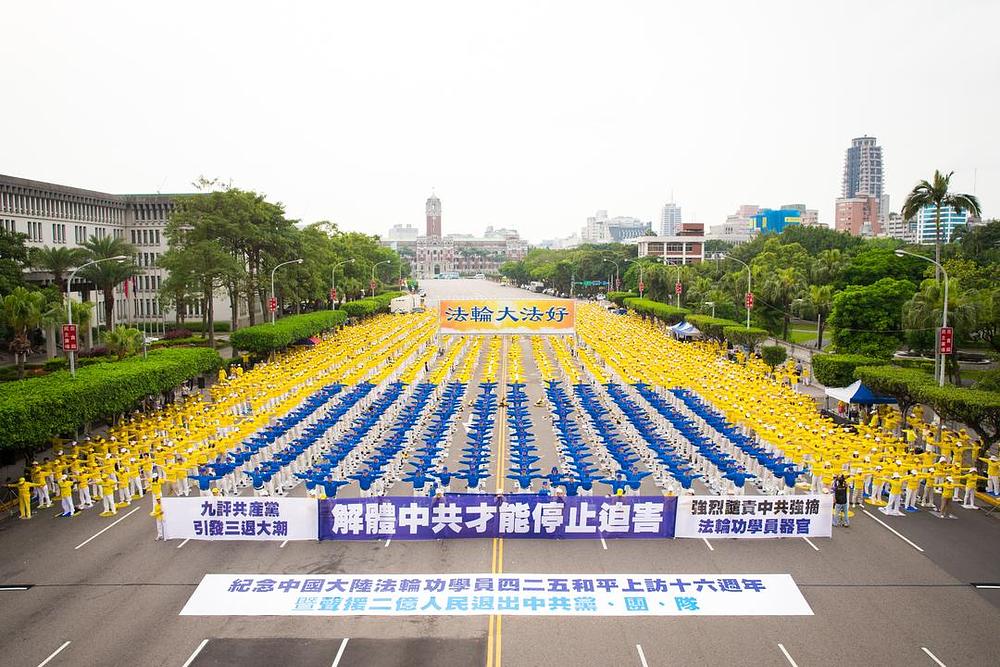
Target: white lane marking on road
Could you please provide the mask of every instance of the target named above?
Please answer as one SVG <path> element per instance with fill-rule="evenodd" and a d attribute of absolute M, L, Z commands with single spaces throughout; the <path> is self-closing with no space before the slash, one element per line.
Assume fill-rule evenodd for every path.
<path fill-rule="evenodd" d="M 175 548 L 179 549 L 182 548 L 190 539 L 191 538 L 186 538 Z"/>
<path fill-rule="evenodd" d="M 38 667 L 43 667 L 47 664 L 53 659 L 71 643 L 71 641 L 66 641 L 43 661 L 39 663 Z"/>
<path fill-rule="evenodd" d="M 605 540 L 603 536 L 601 536 L 600 539 L 602 546 L 604 550 L 607 550 L 607 545 Z"/>
<path fill-rule="evenodd" d="M 946 667 L 946 665 L 932 653 L 929 649 L 925 647 L 920 648 L 940 667 Z"/>
<path fill-rule="evenodd" d="M 778 643 L 777 645 L 790 665 L 793 667 L 798 667 L 797 663 L 793 659 L 789 653 L 781 643 Z"/>
<path fill-rule="evenodd" d="M 74 550 L 77 550 L 84 546 L 92 540 L 99 536 L 125 519 L 132 514 L 141 509 L 141 507 L 136 507 L 136 508 L 104 528 L 74 548 Z"/>
<path fill-rule="evenodd" d="M 920 552 L 924 552 L 924 550 L 884 522 L 880 520 L 865 509 L 862 512 L 890 531 L 905 542 Z"/>
<path fill-rule="evenodd" d="M 209 640 L 205 638 L 198 646 L 182 666 L 183 667 L 189 667 L 202 650 Z"/>
<path fill-rule="evenodd" d="M 344 638 L 341 644 L 333 662 L 331 667 L 338 667 L 341 660 L 347 644 L 350 638 Z"/>
<path fill-rule="evenodd" d="M 289 540 L 284 540 L 279 546 L 279 548 L 284 548 L 287 544 Z"/>
<path fill-rule="evenodd" d="M 388 547 L 391 542 L 391 538 L 387 538 L 384 544 L 384 548 Z"/>
<path fill-rule="evenodd" d="M 803 538 L 816 552 L 820 551 L 818 547 L 807 537 L 803 537 Z"/>
<path fill-rule="evenodd" d="M 703 538 L 703 540 L 710 551 L 714 551 L 714 548 L 710 542 L 707 538 Z"/>
<path fill-rule="evenodd" d="M 635 646 L 639 656 L 642 667 L 649 667 L 647 662 L 642 648 L 640 644 L 636 644 Z"/>

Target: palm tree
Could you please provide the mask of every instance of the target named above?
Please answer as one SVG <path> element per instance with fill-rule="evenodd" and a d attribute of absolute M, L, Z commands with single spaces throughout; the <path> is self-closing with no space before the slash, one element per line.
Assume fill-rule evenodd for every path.
<path fill-rule="evenodd" d="M 32 265 L 53 275 L 54 282 L 62 294 L 67 292 L 64 277 L 71 269 L 80 266 L 87 261 L 87 252 L 80 248 L 54 247 L 33 248 L 29 257 Z"/>
<path fill-rule="evenodd" d="M 783 322 L 783 340 L 787 340 L 790 321 L 791 317 L 788 311 L 797 295 L 803 290 L 804 280 L 800 272 L 792 267 L 785 267 L 765 278 L 762 290 L 766 299 L 770 302 L 773 307 L 781 311 Z"/>
<path fill-rule="evenodd" d="M 24 368 L 27 355 L 32 352 L 30 334 L 41 324 L 46 304 L 45 295 L 41 292 L 29 290 L 23 287 L 17 287 L 10 294 L 3 298 L 1 312 L 4 321 L 12 331 L 12 337 L 10 348 L 18 365 L 18 378 L 24 378 Z"/>
<path fill-rule="evenodd" d="M 818 350 L 822 350 L 823 340 L 823 335 L 827 322 L 827 317 L 832 309 L 833 289 L 833 285 L 810 285 L 809 290 L 808 299 L 816 313 L 818 318 L 817 335 L 817 342 L 816 346 Z"/>
<path fill-rule="evenodd" d="M 94 283 L 103 294 L 105 317 L 105 325 L 110 331 L 113 321 L 115 300 L 114 291 L 117 286 L 138 274 L 138 268 L 134 262 L 121 262 L 109 261 L 88 266 L 80 271 L 80 276 Z M 92 235 L 83 245 L 90 259 L 104 259 L 119 256 L 134 256 L 136 249 L 122 239 L 115 237 L 98 238 Z"/>
<path fill-rule="evenodd" d="M 921 288 L 903 307 L 903 326 L 908 330 L 908 338 L 912 347 L 925 350 L 932 350 L 935 345 L 934 329 L 941 324 L 943 304 L 943 288 L 940 282 L 928 279 L 922 282 Z M 955 341 L 952 353 L 941 363 L 946 363 L 948 373 L 954 383 L 960 385 L 960 368 L 957 362 L 957 355 L 960 344 L 968 341 L 982 316 L 987 305 L 976 291 L 972 290 L 963 291 L 957 280 L 951 280 L 948 301 L 948 324 L 954 329 Z"/>
<path fill-rule="evenodd" d="M 935 169 L 932 183 L 924 180 L 917 184 L 907 196 L 902 209 L 903 220 L 909 220 L 915 217 L 920 210 L 926 206 L 931 205 L 935 206 L 935 260 L 940 264 L 941 238 L 941 209 L 945 206 L 951 206 L 957 214 L 966 211 L 977 217 L 981 215 L 981 208 L 978 200 L 974 195 L 949 192 L 950 180 L 954 172 L 950 172 L 946 175 Z M 936 268 L 936 277 L 940 280 L 939 270 Z"/>
<path fill-rule="evenodd" d="M 143 344 L 143 334 L 139 329 L 131 328 L 120 325 L 112 329 L 104 332 L 102 338 L 110 353 L 115 354 L 119 360 L 130 354 L 135 354 Z"/>
<path fill-rule="evenodd" d="M 818 284 L 826 284 L 835 282 L 840 275 L 846 263 L 845 259 L 841 250 L 837 248 L 829 248 L 819 253 L 812 267 L 813 281 Z"/>

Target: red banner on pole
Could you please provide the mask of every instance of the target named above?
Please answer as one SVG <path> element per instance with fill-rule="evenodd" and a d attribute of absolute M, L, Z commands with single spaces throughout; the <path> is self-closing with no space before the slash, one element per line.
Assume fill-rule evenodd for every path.
<path fill-rule="evenodd" d="M 953 351 L 953 327 L 941 327 L 939 330 L 939 352 L 942 354 L 951 354 Z"/>
<path fill-rule="evenodd" d="M 747 292 L 745 299 L 745 306 L 748 310 L 753 309 L 754 305 L 754 296 L 752 292 Z"/>
<path fill-rule="evenodd" d="M 334 288 L 330 290 L 330 297 L 331 301 L 336 301 L 337 299 L 337 290 Z"/>
<path fill-rule="evenodd" d="M 63 347 L 65 351 L 78 351 L 77 325 L 69 324 L 63 324 L 62 329 Z"/>
<path fill-rule="evenodd" d="M 269 309 L 272 313 L 276 311 L 277 309 L 277 300 L 274 296 L 269 299 Z"/>
<path fill-rule="evenodd" d="M 677 281 L 675 284 L 675 294 L 679 295 L 682 293 L 683 287 L 681 282 Z"/>
<path fill-rule="evenodd" d="M 375 280 L 371 280 L 369 285 L 371 290 L 374 291 L 376 288 L 377 284 Z"/>
<path fill-rule="evenodd" d="M 640 296 L 643 294 L 645 287 L 644 282 L 640 281 L 638 284 L 638 288 Z"/>

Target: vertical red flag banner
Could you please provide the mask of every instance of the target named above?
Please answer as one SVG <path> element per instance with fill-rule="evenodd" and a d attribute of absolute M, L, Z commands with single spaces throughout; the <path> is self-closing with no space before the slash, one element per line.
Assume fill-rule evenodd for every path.
<path fill-rule="evenodd" d="M 939 352 L 944 355 L 952 354 L 953 350 L 953 327 L 941 327 L 939 330 Z"/>
<path fill-rule="evenodd" d="M 62 329 L 63 347 L 65 351 L 72 351 L 74 352 L 78 350 L 77 325 L 69 324 L 63 324 Z"/>
<path fill-rule="evenodd" d="M 682 283 L 679 281 L 675 283 L 675 294 L 680 295 L 682 292 L 683 286 L 682 288 Z"/>
<path fill-rule="evenodd" d="M 271 313 L 275 312 L 277 308 L 277 300 L 274 296 L 269 299 L 269 309 Z"/>
<path fill-rule="evenodd" d="M 754 306 L 754 296 L 752 292 L 747 292 L 745 299 L 745 305 L 746 309 L 751 310 Z"/>
<path fill-rule="evenodd" d="M 337 291 L 335 288 L 330 290 L 330 297 L 331 301 L 336 301 L 337 299 Z"/>

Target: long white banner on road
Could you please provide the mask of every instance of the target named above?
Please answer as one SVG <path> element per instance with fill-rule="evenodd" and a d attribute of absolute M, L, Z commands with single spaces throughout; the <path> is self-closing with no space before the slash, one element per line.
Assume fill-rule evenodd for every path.
<path fill-rule="evenodd" d="M 163 497 L 162 501 L 165 539 L 224 540 L 318 540 L 318 502 L 313 498 L 262 498 L 214 497 L 173 498 Z"/>
<path fill-rule="evenodd" d="M 828 537 L 832 534 L 833 496 L 828 494 L 814 495 L 736 496 L 679 496 L 676 510 L 675 537 L 728 538 Z"/>
<path fill-rule="evenodd" d="M 206 574 L 179 615 L 208 616 L 238 615 L 242 616 L 465 615 L 654 616 L 712 615 L 717 616 L 764 616 L 809 615 L 814 614 L 790 575 L 784 574 L 467 574 L 360 574 L 356 575 Z"/>

